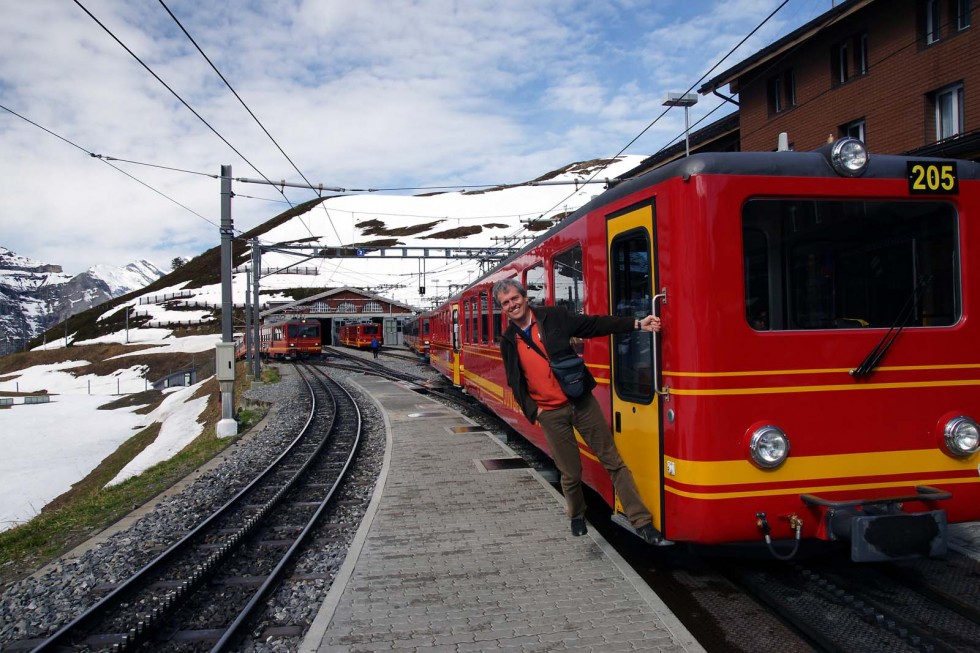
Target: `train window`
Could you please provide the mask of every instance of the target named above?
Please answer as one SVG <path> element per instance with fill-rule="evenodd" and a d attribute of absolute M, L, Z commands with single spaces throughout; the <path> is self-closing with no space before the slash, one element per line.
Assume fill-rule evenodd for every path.
<path fill-rule="evenodd" d="M 424 318 L 422 321 L 422 335 L 428 337 L 430 334 L 430 318 Z"/>
<path fill-rule="evenodd" d="M 584 314 L 583 296 L 584 292 L 583 282 L 582 249 L 580 245 L 556 256 L 553 262 L 553 275 L 554 301 L 555 305 L 563 306 L 572 313 Z"/>
<path fill-rule="evenodd" d="M 484 344 L 488 344 L 489 338 L 489 327 L 491 320 L 490 306 L 488 302 L 488 295 L 487 291 L 482 291 L 480 294 L 480 319 L 481 323 L 480 327 L 481 333 L 481 342 Z"/>
<path fill-rule="evenodd" d="M 310 324 L 291 324 L 287 326 L 289 338 L 314 338 L 319 336 L 319 329 L 318 325 Z"/>
<path fill-rule="evenodd" d="M 647 230 L 636 229 L 617 235 L 611 244 L 609 263 L 611 273 L 612 297 L 615 316 L 641 317 L 651 313 L 652 295 L 651 245 Z M 613 335 L 614 386 L 619 397 L 633 401 L 647 403 L 653 400 L 655 375 L 654 371 L 653 348 L 655 344 L 652 333 L 644 331 L 633 331 Z"/>
<path fill-rule="evenodd" d="M 470 301 L 470 310 L 469 314 L 470 324 L 470 337 L 469 342 L 477 343 L 479 339 L 478 326 L 479 328 L 478 311 L 478 301 L 476 297 L 472 297 Z"/>
<path fill-rule="evenodd" d="M 545 272 L 543 266 L 537 264 L 537 266 L 527 269 L 525 273 L 525 280 L 524 285 L 527 291 L 528 304 L 538 306 L 545 304 Z"/>
<path fill-rule="evenodd" d="M 955 323 L 961 315 L 961 300 L 957 216 L 952 204 L 942 202 L 807 200 L 751 200 L 743 208 L 743 249 L 746 315 L 751 327 L 761 330 L 831 329 L 836 328 L 889 328 L 903 323 L 907 326 L 947 326 Z"/>

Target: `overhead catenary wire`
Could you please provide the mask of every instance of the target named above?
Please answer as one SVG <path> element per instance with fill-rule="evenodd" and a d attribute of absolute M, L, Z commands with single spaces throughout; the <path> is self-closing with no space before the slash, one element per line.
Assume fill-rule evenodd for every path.
<path fill-rule="evenodd" d="M 683 94 L 689 93 L 702 81 L 716 69 L 752 36 L 767 23 L 784 7 L 788 4 L 789 0 L 783 0 L 774 10 L 744 37 L 697 80 L 691 84 Z M 667 113 L 671 107 L 666 107 L 660 114 L 615 154 L 612 159 L 616 159 L 635 143 Z M 565 198 L 554 205 L 547 213 L 551 212 L 575 194 L 570 192 Z M 600 171 L 598 170 L 589 177 L 589 182 L 597 177 Z M 522 234 L 524 230 L 519 230 L 514 236 Z"/>
<path fill-rule="evenodd" d="M 248 165 L 271 184 L 265 174 L 260 170 L 205 119 L 186 101 L 157 74 L 137 55 L 127 46 L 106 26 L 78 0 L 72 0 L 114 40 L 181 103 L 211 131 Z"/>
<path fill-rule="evenodd" d="M 201 219 L 216 227 L 220 224 L 209 219 L 159 190 L 111 163 L 112 159 L 94 153 L 15 111 L 1 104 L 0 108 L 66 143 L 85 153 L 90 157 L 98 160 L 147 188 L 157 194 Z"/>
<path fill-rule="evenodd" d="M 160 4 L 222 81 L 228 88 L 270 140 L 301 177 L 312 187 L 312 184 L 283 149 L 229 82 L 203 50 L 163 0 L 157 0 Z M 329 223 L 333 229 L 339 244 L 341 239 L 337 230 L 325 207 L 324 207 Z M 314 236 L 308 225 L 300 220 L 310 234 Z M 285 198 L 284 189 L 282 193 Z"/>

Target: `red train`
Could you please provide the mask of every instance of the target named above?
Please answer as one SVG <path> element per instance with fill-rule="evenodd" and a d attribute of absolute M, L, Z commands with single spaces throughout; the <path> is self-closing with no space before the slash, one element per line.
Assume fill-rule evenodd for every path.
<path fill-rule="evenodd" d="M 665 324 L 660 335 L 640 331 L 584 341 L 577 346 L 599 384 L 594 392 L 609 420 L 619 448 L 665 541 L 710 544 L 766 542 L 777 555 L 791 554 L 802 539 L 848 542 L 854 561 L 888 559 L 945 553 L 948 523 L 980 520 L 980 321 L 969 319 L 974 305 L 980 306 L 980 266 L 968 262 L 980 253 L 980 165 L 971 162 L 896 156 L 868 156 L 861 141 L 845 139 L 815 152 L 747 152 L 698 154 L 663 166 L 609 189 L 432 313 L 431 364 L 547 452 L 542 431 L 525 420 L 507 387 L 497 343 L 506 321 L 492 302 L 491 284 L 506 277 L 521 280 L 532 302 L 564 305 L 577 312 L 636 316 L 658 313 Z M 579 441 L 586 480 L 614 509 L 618 507 L 609 479 L 592 452 Z"/>
<path fill-rule="evenodd" d="M 403 341 L 406 347 L 416 354 L 423 357 L 428 357 L 430 349 L 431 319 L 431 315 L 422 315 L 411 321 L 407 322 L 403 325 Z"/>
<path fill-rule="evenodd" d="M 382 328 L 381 325 L 373 323 L 363 323 L 359 324 L 354 324 L 344 325 L 340 327 L 338 335 L 340 344 L 361 349 L 366 349 L 370 347 L 372 339 L 377 338 L 380 345 L 384 345 Z"/>
<path fill-rule="evenodd" d="M 321 326 L 317 320 L 286 320 L 277 322 L 264 323 L 260 329 L 259 352 L 262 357 L 274 359 L 287 359 L 308 358 L 318 356 L 322 353 Z"/>

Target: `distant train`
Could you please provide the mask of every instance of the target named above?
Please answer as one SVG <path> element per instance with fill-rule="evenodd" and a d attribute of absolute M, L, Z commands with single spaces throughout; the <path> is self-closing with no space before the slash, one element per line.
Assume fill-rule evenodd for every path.
<path fill-rule="evenodd" d="M 317 320 L 286 320 L 277 322 L 268 322 L 263 324 L 260 329 L 259 350 L 260 356 L 272 359 L 286 359 L 293 360 L 301 358 L 309 358 L 318 356 L 322 354 L 321 325 Z"/>
<path fill-rule="evenodd" d="M 350 347 L 365 349 L 370 347 L 372 339 L 377 338 L 380 345 L 384 346 L 383 334 L 381 325 L 374 323 L 361 323 L 359 324 L 349 324 L 340 327 L 338 335 L 340 344 Z"/>
<path fill-rule="evenodd" d="M 406 347 L 419 356 L 428 357 L 430 348 L 430 337 L 431 319 L 428 315 L 424 315 L 403 324 L 403 341 Z"/>
<path fill-rule="evenodd" d="M 502 279 L 519 279 L 533 304 L 564 305 L 570 312 L 638 317 L 658 313 L 664 324 L 661 334 L 638 331 L 576 343 L 599 387 L 594 390 L 663 541 L 715 544 L 757 542 L 784 558 L 804 539 L 842 542 L 858 562 L 945 553 L 948 523 L 980 521 L 980 320 L 970 317 L 980 294 L 980 163 L 906 156 L 869 156 L 860 140 L 845 139 L 814 152 L 740 152 L 695 154 L 621 183 L 597 197 L 431 313 L 431 365 L 482 402 L 546 453 L 548 448 L 541 429 L 525 420 L 506 383 L 498 343 L 508 321 L 493 304 L 492 285 Z M 614 520 L 626 526 L 608 476 L 586 444 L 579 442 L 585 480 L 614 508 Z"/>

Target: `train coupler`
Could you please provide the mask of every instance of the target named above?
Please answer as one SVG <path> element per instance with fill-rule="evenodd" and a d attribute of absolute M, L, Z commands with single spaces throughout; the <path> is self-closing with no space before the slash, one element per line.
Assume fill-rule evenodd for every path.
<path fill-rule="evenodd" d="M 927 486 L 916 486 L 915 494 L 859 500 L 831 500 L 811 495 L 801 495 L 801 499 L 810 507 L 824 511 L 822 517 L 829 539 L 851 542 L 851 558 L 855 562 L 884 561 L 945 555 L 948 547 L 948 529 L 946 511 L 937 509 L 918 512 L 905 512 L 904 505 L 909 502 L 934 502 L 951 498 L 952 493 Z"/>

